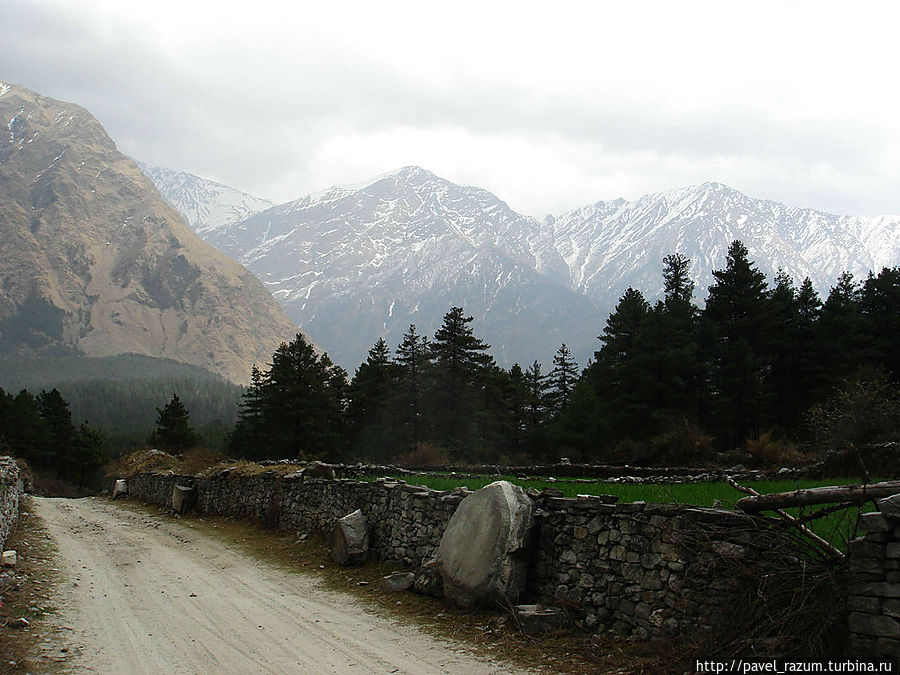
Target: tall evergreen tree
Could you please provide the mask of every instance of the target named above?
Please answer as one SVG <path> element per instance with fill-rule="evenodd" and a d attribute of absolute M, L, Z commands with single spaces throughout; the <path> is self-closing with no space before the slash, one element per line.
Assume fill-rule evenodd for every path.
<path fill-rule="evenodd" d="M 182 452 L 198 444 L 200 439 L 191 426 L 189 420 L 189 414 L 177 394 L 173 394 L 172 399 L 161 409 L 157 407 L 157 427 L 154 433 L 152 441 L 167 449 Z"/>
<path fill-rule="evenodd" d="M 767 358 L 772 325 L 765 275 L 749 260 L 747 248 L 737 239 L 729 248 L 725 268 L 712 272 L 716 282 L 710 287 L 703 318 L 712 336 L 710 371 L 714 401 L 708 423 L 718 430 L 720 440 L 726 447 L 733 447 L 750 437 L 756 437 L 765 423 L 764 415 L 769 409 L 767 391 Z"/>
<path fill-rule="evenodd" d="M 895 383 L 900 382 L 900 267 L 882 269 L 877 275 L 870 273 L 863 285 L 860 299 L 866 330 L 870 345 L 868 355 L 873 364 L 879 364 L 886 369 L 888 377 Z"/>
<path fill-rule="evenodd" d="M 58 390 L 54 388 L 50 392 L 41 391 L 36 398 L 39 411 L 45 423 L 47 434 L 44 440 L 45 453 L 48 461 L 50 457 L 54 458 L 53 462 L 58 477 L 70 475 L 77 470 L 77 459 L 74 452 L 74 448 L 76 432 L 69 406 Z"/>
<path fill-rule="evenodd" d="M 578 376 L 577 362 L 572 358 L 571 353 L 564 342 L 557 351 L 553 359 L 554 367 L 549 374 L 547 380 L 547 407 L 554 418 L 558 416 L 570 401 Z"/>
<path fill-rule="evenodd" d="M 352 449 L 357 456 L 365 456 L 380 460 L 386 459 L 389 452 L 396 450 L 393 446 L 396 436 L 394 428 L 395 417 L 389 407 L 390 399 L 396 387 L 398 366 L 392 362 L 389 349 L 384 339 L 380 338 L 368 352 L 367 360 L 361 364 L 349 386 L 349 403 L 347 413 L 350 430 Z"/>
<path fill-rule="evenodd" d="M 273 355 L 273 362 L 268 373 L 267 400 L 267 416 L 272 442 L 269 456 L 286 457 L 311 456 L 335 459 L 339 451 L 341 420 L 346 393 L 346 376 L 342 369 L 336 368 L 326 355 L 320 356 L 300 332 L 291 343 L 282 343 Z"/>
<path fill-rule="evenodd" d="M 267 457 L 268 439 L 267 414 L 266 410 L 268 378 L 254 363 L 251 370 L 251 382 L 242 394 L 239 415 L 229 441 L 232 451 L 240 456 L 255 459 L 261 459 Z"/>
<path fill-rule="evenodd" d="M 425 412 L 424 396 L 426 371 L 430 362 L 430 351 L 427 339 L 417 334 L 415 324 L 411 324 L 396 352 L 396 363 L 399 369 L 398 400 L 396 408 L 399 420 L 405 432 L 407 450 L 416 448 L 422 440 L 425 431 L 423 419 Z"/>
<path fill-rule="evenodd" d="M 487 352 L 489 346 L 475 336 L 471 324 L 473 317 L 466 317 L 461 307 L 453 307 L 444 317 L 441 327 L 436 331 L 430 347 L 434 362 L 432 395 L 439 413 L 435 419 L 435 429 L 439 443 L 462 450 L 472 450 L 477 432 L 476 417 L 482 407 L 478 392 L 485 383 L 480 378 L 493 367 L 493 360 Z"/>
<path fill-rule="evenodd" d="M 860 286 L 849 271 L 841 274 L 836 283 L 831 289 L 822 307 L 819 318 L 816 340 L 817 357 L 821 363 L 828 364 L 820 389 L 816 393 L 816 399 L 823 400 L 832 396 L 836 388 L 846 381 L 854 378 L 867 359 L 867 341 L 865 321 L 862 311 L 862 296 Z"/>

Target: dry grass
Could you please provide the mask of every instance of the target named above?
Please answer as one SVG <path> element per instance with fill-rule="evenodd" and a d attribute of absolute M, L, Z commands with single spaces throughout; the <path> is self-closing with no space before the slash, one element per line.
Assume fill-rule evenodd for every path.
<path fill-rule="evenodd" d="M 61 578 L 61 573 L 54 568 L 54 561 L 57 551 L 53 541 L 42 522 L 32 511 L 29 498 L 24 498 L 21 509 L 28 514 L 21 519 L 19 526 L 6 543 L 6 548 L 17 550 L 16 584 L 2 591 L 3 604 L 0 608 L 0 675 L 28 673 L 56 673 L 65 659 L 65 654 L 52 653 L 52 648 L 42 644 L 48 630 L 46 616 L 55 612 L 53 587 Z M 12 628 L 6 624 L 18 618 L 25 618 L 29 623 L 28 628 Z"/>

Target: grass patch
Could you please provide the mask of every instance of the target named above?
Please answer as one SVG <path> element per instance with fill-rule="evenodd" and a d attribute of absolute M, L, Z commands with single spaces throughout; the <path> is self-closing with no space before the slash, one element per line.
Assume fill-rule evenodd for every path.
<path fill-rule="evenodd" d="M 58 610 L 53 603 L 53 587 L 61 578 L 61 573 L 55 568 L 57 549 L 43 522 L 33 511 L 30 497 L 25 497 L 19 505 L 23 515 L 17 528 L 6 542 L 5 548 L 16 550 L 18 559 L 13 582 L 1 587 L 2 603 L 0 610 L 0 675 L 28 673 L 58 673 L 65 662 L 65 653 L 55 653 L 52 647 L 43 644 L 48 630 L 45 618 Z M 26 619 L 30 625 L 26 628 L 13 628 L 6 624 L 20 618 Z"/>

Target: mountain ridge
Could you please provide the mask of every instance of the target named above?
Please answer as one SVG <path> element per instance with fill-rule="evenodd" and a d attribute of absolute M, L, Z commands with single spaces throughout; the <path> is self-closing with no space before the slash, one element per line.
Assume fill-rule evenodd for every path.
<path fill-rule="evenodd" d="M 840 216 L 751 197 L 715 180 L 632 199 L 601 200 L 542 220 L 513 211 L 502 199 L 479 187 L 456 185 L 420 167 L 406 166 L 355 186 L 335 186 L 262 211 L 243 221 L 212 230 L 208 240 L 255 271 L 295 321 L 300 321 L 325 348 L 332 348 L 352 330 L 367 331 L 347 354 L 334 350 L 347 363 L 360 363 L 368 346 L 380 335 L 397 340 L 399 326 L 413 322 L 430 332 L 451 304 L 460 304 L 480 320 L 475 328 L 501 348 L 500 362 L 549 360 L 556 346 L 566 341 L 583 364 L 592 353 L 607 316 L 627 287 L 636 287 L 652 300 L 660 296 L 662 257 L 677 251 L 691 258 L 697 300 L 704 300 L 714 270 L 722 268 L 730 241 L 741 239 L 770 279 L 780 267 L 800 282 L 807 275 L 823 296 L 844 270 L 860 277 L 871 271 L 900 264 L 900 216 Z M 540 306 L 552 297 L 555 322 L 549 331 L 539 316 Z M 337 312 L 363 314 L 350 325 L 335 318 Z M 502 296 L 489 299 L 492 274 Z M 530 321 L 516 321 L 525 303 Z M 457 261 L 457 267 L 445 262 L 440 274 L 431 274 L 445 260 Z M 423 317 L 422 299 L 427 298 L 428 318 Z M 394 276 L 378 272 L 386 264 Z M 479 275 L 470 265 L 481 264 Z"/>
<path fill-rule="evenodd" d="M 173 208 L 163 202 L 151 181 L 142 174 L 134 162 L 120 153 L 100 123 L 85 108 L 49 98 L 19 86 L 4 82 L 0 88 L 0 121 L 9 131 L 8 139 L 0 137 L 0 218 L 5 224 L 0 235 L 0 355 L 23 357 L 51 354 L 100 357 L 129 352 L 174 359 L 201 366 L 241 383 L 248 379 L 250 366 L 267 358 L 281 340 L 288 339 L 295 329 L 258 281 L 247 270 L 200 239 Z"/>

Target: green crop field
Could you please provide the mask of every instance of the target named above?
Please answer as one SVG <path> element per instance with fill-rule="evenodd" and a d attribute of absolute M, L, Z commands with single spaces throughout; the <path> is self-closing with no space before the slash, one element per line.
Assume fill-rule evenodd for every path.
<path fill-rule="evenodd" d="M 547 477 L 524 480 L 513 476 L 491 477 L 487 476 L 473 477 L 427 474 L 395 476 L 412 485 L 421 485 L 437 490 L 448 490 L 461 486 L 476 490 L 496 480 L 506 480 L 526 488 L 540 489 L 550 487 L 560 490 L 567 498 L 582 495 L 615 495 L 622 502 L 674 503 L 706 507 L 711 507 L 718 500 L 722 508 L 733 509 L 737 500 L 745 496 L 725 482 L 647 483 L 626 483 L 568 478 L 551 479 Z M 843 550 L 853 533 L 857 511 L 852 509 L 832 514 L 812 522 L 810 528 Z M 837 477 L 828 479 L 746 481 L 742 483 L 762 494 L 791 491 L 806 488 L 859 483 L 859 478 Z M 808 515 L 815 507 L 803 509 L 787 509 L 793 516 Z M 869 502 L 862 511 L 870 511 L 875 507 Z"/>

